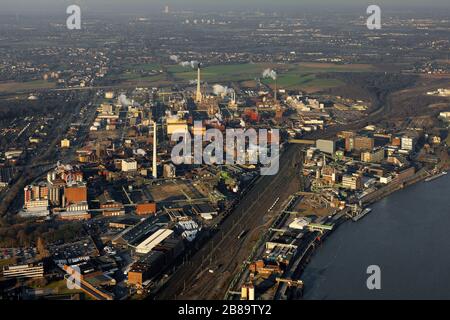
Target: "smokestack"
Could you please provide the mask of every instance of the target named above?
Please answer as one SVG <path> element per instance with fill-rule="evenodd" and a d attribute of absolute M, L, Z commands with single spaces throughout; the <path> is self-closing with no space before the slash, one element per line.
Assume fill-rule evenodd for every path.
<path fill-rule="evenodd" d="M 157 179 L 157 125 L 155 121 L 152 121 L 153 125 L 153 153 L 152 170 L 152 174 L 154 179 Z"/>
<path fill-rule="evenodd" d="M 274 93 L 275 102 L 279 101 L 277 99 L 277 79 L 275 79 L 275 95 Z"/>
<path fill-rule="evenodd" d="M 196 103 L 200 103 L 202 102 L 201 85 L 201 75 L 200 62 L 198 65 L 198 69 L 197 86 L 196 99 Z"/>

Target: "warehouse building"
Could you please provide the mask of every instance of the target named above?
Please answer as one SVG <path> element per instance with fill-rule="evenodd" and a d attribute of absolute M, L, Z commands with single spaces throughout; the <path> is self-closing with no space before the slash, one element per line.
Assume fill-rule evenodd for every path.
<path fill-rule="evenodd" d="M 159 251 L 152 251 L 137 262 L 133 264 L 128 274 L 128 284 L 138 286 L 142 286 L 144 282 L 158 274 L 163 268 L 165 263 L 165 254 Z"/>
<path fill-rule="evenodd" d="M 164 240 L 173 234 L 173 231 L 169 229 L 159 229 L 136 247 L 136 253 L 141 254 L 147 254 L 152 250 Z"/>

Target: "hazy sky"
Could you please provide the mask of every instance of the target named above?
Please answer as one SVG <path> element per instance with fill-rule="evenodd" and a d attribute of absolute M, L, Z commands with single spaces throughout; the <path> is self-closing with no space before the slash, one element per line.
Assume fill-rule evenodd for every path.
<path fill-rule="evenodd" d="M 341 5 L 346 5 L 367 6 L 370 4 L 377 4 L 381 6 L 403 6 L 407 8 L 414 6 L 420 5 L 428 7 L 437 6 L 446 6 L 450 8 L 450 0 L 0 0 L 0 12 L 13 12 L 17 13 L 36 12 L 53 12 L 62 10 L 70 4 L 79 4 L 82 8 L 94 11 L 110 11 L 127 13 L 138 12 L 141 10 L 154 10 L 159 12 L 166 4 L 177 10 L 202 9 L 208 10 L 216 8 L 237 9 L 244 7 L 248 8 L 273 9 L 283 9 L 283 7 L 295 7 L 301 9 L 302 6 L 318 5 L 334 7 Z"/>

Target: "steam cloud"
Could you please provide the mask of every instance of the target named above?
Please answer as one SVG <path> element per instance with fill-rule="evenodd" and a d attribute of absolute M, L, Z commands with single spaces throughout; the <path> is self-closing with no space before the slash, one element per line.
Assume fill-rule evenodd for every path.
<path fill-rule="evenodd" d="M 265 78 L 270 78 L 274 80 L 278 79 L 277 78 L 277 74 L 276 71 L 273 70 L 269 68 L 265 70 L 264 69 L 262 76 Z"/>
<path fill-rule="evenodd" d="M 218 96 L 220 95 L 224 95 L 231 94 L 233 91 L 233 89 L 226 86 L 222 86 L 222 85 L 217 84 L 213 86 L 213 90 L 214 94 Z"/>
<path fill-rule="evenodd" d="M 196 68 L 199 63 L 199 62 L 194 60 L 192 61 L 184 61 L 179 64 L 184 67 L 189 67 L 189 66 L 194 69 L 195 68 Z"/>
<path fill-rule="evenodd" d="M 170 58 L 170 60 L 174 61 L 176 63 L 180 62 L 179 61 L 179 57 L 176 55 L 171 55 Z"/>
<path fill-rule="evenodd" d="M 132 103 L 128 98 L 127 98 L 125 94 L 121 94 L 118 98 L 119 102 L 123 107 L 127 107 L 133 104 Z"/>

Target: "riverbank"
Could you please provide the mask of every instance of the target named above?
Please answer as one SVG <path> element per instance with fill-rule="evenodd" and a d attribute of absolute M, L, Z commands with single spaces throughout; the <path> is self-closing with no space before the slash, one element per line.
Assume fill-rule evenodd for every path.
<path fill-rule="evenodd" d="M 425 299 L 429 298 L 446 299 L 450 298 L 446 284 L 450 279 L 447 271 L 450 266 L 450 258 L 447 258 L 450 242 L 447 235 L 450 224 L 447 195 L 450 190 L 450 178 L 446 176 L 427 183 L 416 183 L 408 188 L 390 195 L 375 203 L 372 212 L 359 222 L 350 224 L 342 224 L 327 236 L 332 236 L 331 241 L 326 241 L 305 260 L 305 267 L 300 276 L 305 283 L 304 299 Z M 382 273 L 382 291 L 367 290 L 366 281 L 369 276 L 366 272 L 368 265 L 379 265 Z"/>
<path fill-rule="evenodd" d="M 333 218 L 333 230 L 325 230 L 322 232 L 315 232 L 302 252 L 297 253 L 297 259 L 295 262 L 295 269 L 292 274 L 292 279 L 301 279 L 303 272 L 307 267 L 309 263 L 313 258 L 316 253 L 328 237 L 332 235 L 337 230 L 340 225 L 349 220 L 349 212 L 348 207 L 337 213 Z M 426 170 L 422 169 L 412 176 L 392 183 L 385 186 L 368 195 L 361 200 L 364 205 L 367 205 L 375 203 L 391 195 L 400 190 L 408 188 L 408 187 L 423 181 L 430 175 Z M 372 212 L 367 215 L 373 214 Z"/>

